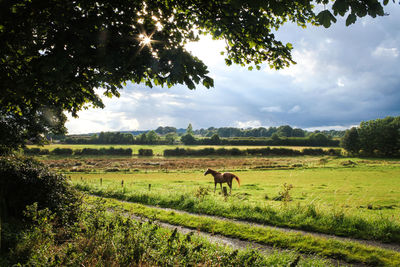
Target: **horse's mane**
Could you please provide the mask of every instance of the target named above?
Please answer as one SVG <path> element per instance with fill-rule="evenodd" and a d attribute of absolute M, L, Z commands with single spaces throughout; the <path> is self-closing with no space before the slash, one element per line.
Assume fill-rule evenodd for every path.
<path fill-rule="evenodd" d="M 208 168 L 208 172 L 209 170 L 211 174 L 212 173 L 216 174 L 221 173 L 210 168 Z"/>

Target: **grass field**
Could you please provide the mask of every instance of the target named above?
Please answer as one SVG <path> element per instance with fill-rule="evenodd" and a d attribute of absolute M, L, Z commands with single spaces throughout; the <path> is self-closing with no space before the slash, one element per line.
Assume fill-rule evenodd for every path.
<path fill-rule="evenodd" d="M 242 185 L 239 189 L 235 181 L 232 195 L 240 201 L 245 201 L 254 204 L 276 206 L 282 203 L 272 200 L 282 192 L 284 183 L 293 185 L 293 188 L 289 191 L 292 198 L 291 204 L 302 204 L 313 203 L 319 206 L 323 206 L 358 210 L 370 215 L 392 215 L 399 214 L 400 208 L 400 167 L 381 167 L 343 168 L 329 168 L 293 170 L 249 171 L 243 171 L 235 173 L 240 177 Z M 161 172 L 147 173 L 142 172 L 134 174 L 114 173 L 92 174 L 69 174 L 75 183 L 85 183 L 97 189 L 108 190 L 121 190 L 121 182 L 124 181 L 124 189 L 126 193 L 138 191 L 147 191 L 150 183 L 153 194 L 162 194 L 166 192 L 186 193 L 190 194 L 203 187 L 211 193 L 215 189 L 212 176 L 204 176 L 202 172 L 194 171 L 192 172 L 177 172 L 165 173 Z M 218 184 L 217 195 L 221 192 Z M 102 185 L 99 184 L 102 177 Z"/>
<path fill-rule="evenodd" d="M 312 161 L 299 168 L 285 169 L 252 169 L 247 165 L 233 171 L 241 178 L 241 188 L 234 182 L 232 196 L 223 197 L 219 185 L 215 194 L 212 176 L 204 176 L 202 171 L 195 169 L 157 169 L 152 171 L 140 170 L 133 172 L 68 173 L 75 185 L 80 189 L 98 195 L 140 203 L 238 219 L 338 235 L 392 242 L 400 242 L 400 189 L 400 165 L 395 160 L 375 160 L 330 158 L 322 163 L 314 158 L 302 158 L 302 162 Z M 271 158 L 271 162 L 275 160 L 282 164 L 282 158 Z M 286 183 L 287 198 L 282 200 L 284 195 Z M 225 159 L 227 164 L 232 159 Z M 346 162 L 353 162 L 349 167 Z"/>

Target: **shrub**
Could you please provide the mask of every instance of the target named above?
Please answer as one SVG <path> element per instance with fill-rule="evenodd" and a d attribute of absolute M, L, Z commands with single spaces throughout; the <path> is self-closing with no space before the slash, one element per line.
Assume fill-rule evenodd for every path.
<path fill-rule="evenodd" d="M 0 157 L 0 193 L 4 210 L 2 210 L 6 216 L 9 215 L 18 218 L 22 218 L 22 213 L 26 206 L 37 202 L 39 209 L 47 208 L 56 214 L 61 223 L 70 223 L 74 221 L 79 213 L 80 197 L 77 191 L 71 187 L 67 181 L 65 176 L 51 172 L 42 164 L 35 160 L 28 158 L 12 156 Z"/>
<path fill-rule="evenodd" d="M 174 149 L 168 149 L 164 150 L 164 156 L 182 156 L 186 155 L 186 150 L 182 148 L 178 148 L 178 147 Z"/>
<path fill-rule="evenodd" d="M 154 154 L 153 155 L 153 150 L 151 149 L 139 149 L 139 156 L 153 156 Z"/>
<path fill-rule="evenodd" d="M 307 148 L 303 149 L 302 153 L 305 155 L 324 155 L 324 153 L 323 149 L 318 149 Z"/>
<path fill-rule="evenodd" d="M 50 154 L 57 155 L 71 155 L 73 154 L 73 150 L 69 148 L 56 148 L 50 152 Z"/>
<path fill-rule="evenodd" d="M 30 148 L 24 148 L 24 150 L 23 150 L 25 155 L 48 155 L 50 153 L 48 149 L 33 148 L 29 149 Z"/>

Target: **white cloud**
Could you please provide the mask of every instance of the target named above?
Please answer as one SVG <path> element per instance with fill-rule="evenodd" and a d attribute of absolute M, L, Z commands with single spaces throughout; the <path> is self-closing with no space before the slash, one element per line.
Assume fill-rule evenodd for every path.
<path fill-rule="evenodd" d="M 296 105 L 287 112 L 289 113 L 296 113 L 300 111 L 301 109 L 302 108 L 298 105 Z"/>
<path fill-rule="evenodd" d="M 381 46 L 378 46 L 372 53 L 373 56 L 378 57 L 392 57 L 397 58 L 399 55 L 399 50 L 395 47 L 390 48 Z"/>
<path fill-rule="evenodd" d="M 235 124 L 234 122 L 235 127 L 242 128 L 254 128 L 261 127 L 261 122 L 257 120 L 253 120 L 249 121 L 235 121 Z"/>
<path fill-rule="evenodd" d="M 289 76 L 293 78 L 295 83 L 301 83 L 305 81 L 308 77 L 312 76 L 316 73 L 317 69 L 318 58 L 318 54 L 315 50 L 311 50 L 303 49 L 301 51 L 295 49 L 293 52 L 293 58 L 298 64 L 292 65 L 288 68 L 278 71 L 280 74 Z"/>
<path fill-rule="evenodd" d="M 279 106 L 270 106 L 268 107 L 263 107 L 262 106 L 261 111 L 266 112 L 273 112 L 271 113 L 278 112 L 282 112 L 282 108 Z"/>
<path fill-rule="evenodd" d="M 87 109 L 89 110 L 84 110 L 79 113 L 79 118 L 73 118 L 71 115 L 67 114 L 68 120 L 66 126 L 69 130 L 70 134 L 86 133 L 90 133 L 104 131 L 111 131 L 134 130 L 139 129 L 139 121 L 135 118 L 129 118 L 125 113 L 121 112 L 114 112 L 104 109 Z"/>
<path fill-rule="evenodd" d="M 337 81 L 337 85 L 340 87 L 344 87 L 345 85 L 343 82 L 343 81 L 340 77 Z"/>

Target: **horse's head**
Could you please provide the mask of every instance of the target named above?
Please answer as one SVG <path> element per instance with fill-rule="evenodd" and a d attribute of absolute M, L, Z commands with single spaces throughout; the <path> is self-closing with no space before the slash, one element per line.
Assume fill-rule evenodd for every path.
<path fill-rule="evenodd" d="M 204 174 L 205 175 L 212 173 L 212 170 L 208 168 Z"/>

